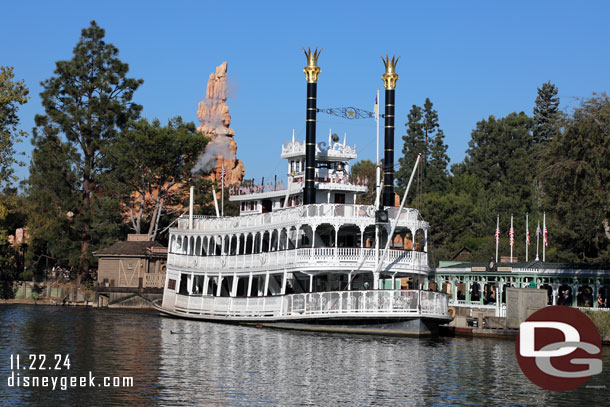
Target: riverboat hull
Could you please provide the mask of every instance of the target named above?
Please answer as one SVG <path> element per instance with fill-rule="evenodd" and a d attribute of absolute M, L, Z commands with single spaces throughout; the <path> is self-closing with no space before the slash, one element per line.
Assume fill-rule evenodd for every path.
<path fill-rule="evenodd" d="M 208 315 L 190 311 L 164 308 L 159 303 L 153 303 L 154 308 L 166 316 L 187 319 L 211 322 L 290 330 L 333 333 L 420 337 L 425 336 L 437 336 L 439 332 L 439 326 L 449 322 L 453 319 L 445 315 L 371 315 L 350 316 L 336 315 L 271 316 L 263 317 L 234 315 L 230 316 Z"/>

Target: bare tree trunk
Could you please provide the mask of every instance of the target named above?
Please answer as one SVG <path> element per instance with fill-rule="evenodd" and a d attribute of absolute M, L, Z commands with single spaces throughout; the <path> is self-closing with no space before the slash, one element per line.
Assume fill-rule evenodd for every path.
<path fill-rule="evenodd" d="M 164 198 L 161 198 L 159 204 L 157 213 L 157 217 L 155 221 L 155 224 L 153 238 L 150 240 L 156 241 L 157 234 L 158 230 L 158 226 L 163 208 L 164 204 Z"/>

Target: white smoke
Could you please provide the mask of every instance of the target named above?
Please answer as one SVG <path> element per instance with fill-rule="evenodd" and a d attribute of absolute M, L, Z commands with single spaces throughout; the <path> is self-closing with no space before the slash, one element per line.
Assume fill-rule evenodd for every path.
<path fill-rule="evenodd" d="M 207 145 L 204 152 L 199 156 L 197 161 L 191 172 L 194 174 L 199 172 L 208 173 L 212 171 L 216 168 L 218 160 L 221 159 L 232 162 L 233 158 L 230 149 L 230 137 L 219 133 L 216 138 Z"/>

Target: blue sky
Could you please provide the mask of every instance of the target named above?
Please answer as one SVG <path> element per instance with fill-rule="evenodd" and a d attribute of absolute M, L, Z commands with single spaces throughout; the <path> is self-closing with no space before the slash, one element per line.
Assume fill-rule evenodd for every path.
<path fill-rule="evenodd" d="M 106 39 L 120 49 L 120 58 L 130 66 L 130 76 L 145 79 L 134 100 L 143 105 L 143 117 L 165 120 L 176 115 L 197 123 L 197 103 L 204 98 L 207 78 L 223 60 L 228 62 L 231 93 L 228 101 L 238 146 L 237 156 L 245 163 L 247 178 L 285 176 L 285 165 L 279 157 L 281 143 L 290 139 L 293 127 L 298 138 L 304 139 L 306 82 L 302 70 L 306 63 L 301 47 L 324 47 L 319 63 L 322 70 L 318 86 L 318 108 L 352 106 L 372 110 L 376 89 L 383 91 L 381 54 L 400 55 L 396 101 L 396 161 L 400 155 L 406 115 L 412 104 L 422 105 L 428 96 L 438 111 L 440 127 L 444 130 L 452 164 L 462 160 L 476 122 L 493 114 L 498 118 L 516 110 L 531 114 L 538 87 L 548 79 L 558 86 L 562 109 L 567 109 L 581 98 L 610 89 L 610 41 L 609 6 L 607 2 L 521 1 L 414 1 L 239 2 L 168 1 L 40 2 L 3 0 L 0 21 L 0 64 L 14 66 L 17 79 L 24 79 L 31 92 L 31 101 L 20 109 L 21 127 L 31 133 L 35 113 L 41 113 L 40 82 L 52 76 L 56 61 L 70 59 L 81 30 L 93 19 L 106 30 Z M 350 121 L 318 114 L 318 140 L 326 140 L 329 128 L 342 135 L 347 131 L 349 144 L 356 144 L 360 158 L 375 159 L 375 121 Z M 28 140 L 18 148 L 29 154 L 30 145 Z M 27 169 L 18 169 L 18 176 L 27 177 Z"/>

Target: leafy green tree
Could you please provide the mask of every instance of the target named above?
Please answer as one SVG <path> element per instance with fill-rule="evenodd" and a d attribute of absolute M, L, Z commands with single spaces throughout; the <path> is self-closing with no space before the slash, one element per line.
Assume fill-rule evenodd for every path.
<path fill-rule="evenodd" d="M 561 114 L 559 110 L 559 104 L 560 100 L 557 96 L 558 88 L 549 81 L 542 85 L 537 91 L 538 94 L 535 101 L 535 106 L 533 110 L 534 117 L 533 137 L 535 145 L 551 141 L 557 133 Z"/>
<path fill-rule="evenodd" d="M 368 177 L 368 190 L 365 194 L 358 196 L 358 203 L 368 205 L 372 205 L 375 203 L 376 195 L 375 187 L 376 177 L 376 172 L 375 163 L 370 160 L 360 160 L 351 167 L 351 176 L 353 181 L 359 177 L 362 183 Z"/>
<path fill-rule="evenodd" d="M 12 67 L 0 66 L 0 298 L 12 298 L 12 280 L 16 278 L 16 271 L 15 265 L 18 254 L 8 241 L 8 236 L 25 225 L 25 212 L 20 198 L 10 185 L 16 180 L 14 176 L 14 164 L 23 164 L 16 159 L 15 143 L 21 142 L 26 133 L 18 129 L 19 119 L 18 112 L 19 106 L 25 104 L 28 98 L 28 90 L 23 81 L 16 81 Z"/>
<path fill-rule="evenodd" d="M 570 261 L 610 261 L 610 229 L 609 225 L 610 213 L 610 99 L 605 93 L 583 100 L 570 117 L 565 118 L 562 123 L 564 131 L 553 139 L 540 166 L 540 178 L 544 180 L 544 205 L 549 213 L 551 224 L 549 228 L 550 237 L 554 240 L 557 251 L 553 254 L 559 259 Z"/>
<path fill-rule="evenodd" d="M 191 178 L 191 171 L 200 152 L 204 150 L 207 140 L 204 136 L 197 132 L 193 122 L 184 123 L 181 117 L 174 117 L 164 127 L 156 118 L 151 124 L 145 118 L 132 123 L 102 149 L 107 173 L 104 179 L 112 192 L 124 205 L 124 212 L 131 229 L 138 234 L 144 232 L 144 225 L 148 226 L 147 233 L 152 240 L 156 240 L 161 230 L 159 226 L 169 222 L 162 221 L 163 217 L 171 216 L 188 205 L 182 206 L 183 199 L 188 199 L 188 182 Z"/>
<path fill-rule="evenodd" d="M 118 204 L 108 198 L 100 176 L 104 170 L 101 149 L 105 142 L 113 139 L 128 122 L 138 117 L 141 107 L 131 102 L 134 92 L 143 81 L 126 77 L 129 66 L 118 58 L 118 48 L 104 41 L 105 31 L 92 21 L 89 27 L 82 30 L 81 37 L 74 49 L 72 60 L 57 62 L 54 76 L 42 83 L 43 90 L 41 96 L 45 114 L 35 116 L 37 129 L 33 142 L 39 160 L 52 159 L 41 152 L 54 143 L 61 149 L 61 161 L 55 169 L 50 162 L 47 166 L 40 162 L 31 170 L 30 195 L 38 206 L 37 210 L 55 218 L 56 223 L 64 225 L 67 219 L 78 246 L 78 270 L 82 273 L 87 272 L 92 260 L 91 253 L 96 242 L 102 242 L 115 233 L 119 225 L 112 214 Z M 69 172 L 65 194 L 71 196 L 58 206 L 47 205 L 36 197 L 48 194 L 55 186 L 34 181 L 41 178 L 57 178 L 59 172 Z M 57 244 L 50 244 L 56 251 Z M 69 255 L 73 262 L 74 252 Z M 45 227 L 37 224 L 32 227 Z"/>
<path fill-rule="evenodd" d="M 17 162 L 14 156 L 15 152 L 14 145 L 26 135 L 24 131 L 16 129 L 19 123 L 18 111 L 19 107 L 27 102 L 29 92 L 23 81 L 15 81 L 13 67 L 0 66 L 0 187 L 4 187 L 9 183 L 15 180 L 13 176 L 14 171 L 13 166 Z"/>

